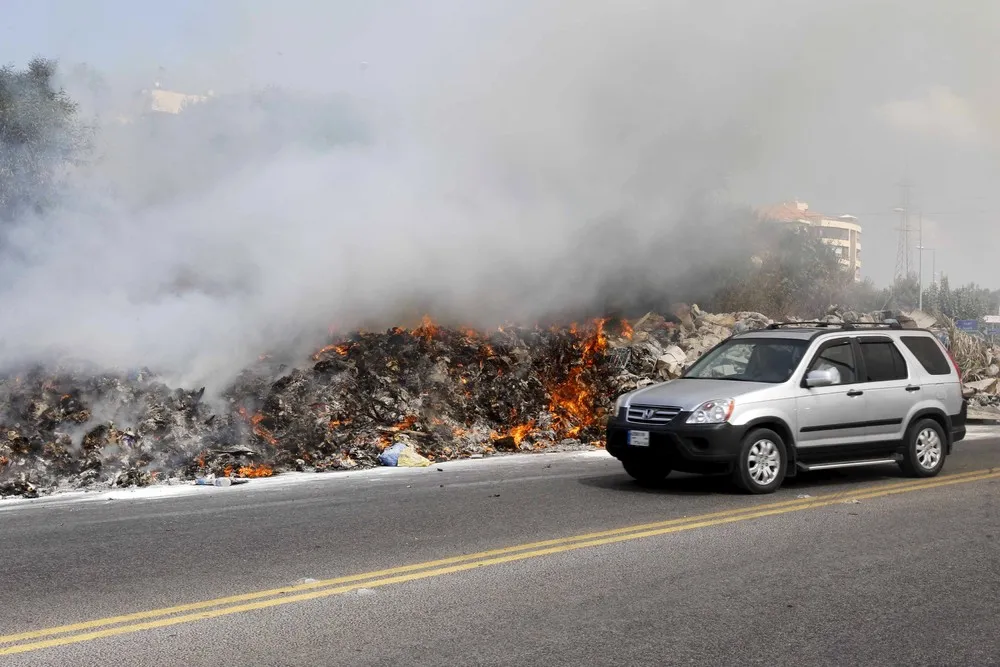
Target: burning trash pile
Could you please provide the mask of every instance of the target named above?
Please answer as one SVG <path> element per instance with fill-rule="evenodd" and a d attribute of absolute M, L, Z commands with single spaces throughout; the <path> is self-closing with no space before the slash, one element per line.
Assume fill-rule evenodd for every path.
<path fill-rule="evenodd" d="M 441 327 L 426 318 L 419 327 L 339 336 L 295 369 L 274 363 L 266 356 L 242 373 L 220 398 L 209 400 L 204 391 L 170 388 L 148 370 L 118 374 L 87 373 L 77 369 L 31 369 L 0 380 L 0 496 L 31 496 L 55 490 L 131 486 L 196 480 L 208 483 L 268 476 L 285 471 L 330 471 L 382 465 L 422 465 L 459 458 L 509 452 L 602 445 L 604 422 L 616 396 L 634 388 L 677 376 L 695 359 L 735 330 L 763 327 L 769 320 L 760 314 L 709 315 L 684 306 L 668 317 L 650 314 L 633 321 L 607 319 L 566 327 L 503 327 L 487 332 Z"/>
<path fill-rule="evenodd" d="M 615 346 L 633 334 L 626 322 L 595 321 L 585 326 L 547 329 L 508 327 L 487 333 L 439 327 L 427 319 L 420 327 L 342 336 L 314 354 L 308 365 L 290 369 L 264 359 L 242 373 L 220 399 L 206 400 L 203 390 L 171 389 L 149 371 L 101 375 L 74 369 L 30 369 L 0 380 L 0 495 L 31 495 L 58 489 L 117 486 L 141 486 L 171 480 L 254 478 L 289 470 L 325 471 L 383 464 L 417 465 L 475 455 L 541 449 L 560 444 L 600 443 L 606 410 L 629 373 L 616 366 Z M 665 324 L 661 332 L 640 332 L 640 337 L 669 336 Z"/>

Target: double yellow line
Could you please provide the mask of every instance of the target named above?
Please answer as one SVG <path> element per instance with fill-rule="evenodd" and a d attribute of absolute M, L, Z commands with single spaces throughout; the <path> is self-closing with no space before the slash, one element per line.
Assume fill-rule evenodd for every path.
<path fill-rule="evenodd" d="M 988 469 L 928 479 L 886 484 L 853 492 L 829 494 L 630 526 L 616 529 L 530 543 L 359 574 L 243 594 L 60 626 L 0 636 L 0 657 L 231 615 L 341 594 L 364 588 L 374 588 L 434 577 L 495 565 L 604 545 L 828 506 L 843 503 L 984 480 L 1000 478 L 1000 470 Z"/>

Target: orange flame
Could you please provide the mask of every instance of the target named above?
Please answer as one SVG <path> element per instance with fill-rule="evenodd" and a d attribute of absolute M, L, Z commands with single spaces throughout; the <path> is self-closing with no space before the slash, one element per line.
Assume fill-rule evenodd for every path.
<path fill-rule="evenodd" d="M 341 343 L 339 344 L 331 344 L 325 346 L 312 355 L 312 360 L 317 361 L 325 354 L 329 352 L 335 352 L 341 356 L 346 356 L 351 348 L 351 343 Z"/>
<path fill-rule="evenodd" d="M 279 444 L 277 440 L 270 431 L 261 424 L 264 418 L 263 414 L 257 413 L 250 417 L 247 409 L 241 406 L 238 410 L 239 414 L 252 425 L 254 434 L 263 439 L 273 446 L 277 446 Z"/>
<path fill-rule="evenodd" d="M 530 420 L 529 422 L 515 426 L 508 430 L 506 434 L 502 435 L 495 433 L 491 434 L 491 439 L 496 440 L 500 439 L 504 437 L 509 437 L 513 439 L 515 445 L 519 445 L 534 429 L 536 424 L 535 420 Z"/>
<path fill-rule="evenodd" d="M 603 329 L 607 320 L 601 319 L 594 322 L 594 332 L 583 341 L 580 365 L 573 366 L 565 380 L 550 389 L 550 401 L 549 410 L 553 416 L 553 424 L 557 433 L 567 438 L 577 437 L 584 428 L 597 423 L 599 417 L 593 392 L 583 378 L 584 371 L 594 366 L 598 356 L 604 353 L 607 348 L 607 339 Z M 570 331 L 578 332 L 574 324 Z"/>
<path fill-rule="evenodd" d="M 440 329 L 432 320 L 428 315 L 424 315 L 421 321 L 421 325 L 411 331 L 411 335 L 419 337 L 429 342 L 439 333 Z"/>
<path fill-rule="evenodd" d="M 245 466 L 241 466 L 237 471 L 237 476 L 245 478 L 256 478 L 269 477 L 273 475 L 273 468 L 265 464 L 252 464 Z"/>
<path fill-rule="evenodd" d="M 391 430 L 396 431 L 407 430 L 417 423 L 419 418 L 415 415 L 408 415 L 401 421 L 391 427 Z"/>
<path fill-rule="evenodd" d="M 632 340 L 634 335 L 634 330 L 627 320 L 622 319 L 621 324 L 622 336 L 628 340 Z"/>

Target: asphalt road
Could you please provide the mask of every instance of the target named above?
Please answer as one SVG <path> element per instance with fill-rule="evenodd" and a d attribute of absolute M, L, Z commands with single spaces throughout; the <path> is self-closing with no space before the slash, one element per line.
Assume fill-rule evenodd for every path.
<path fill-rule="evenodd" d="M 928 482 L 903 479 L 893 466 L 809 474 L 767 497 L 740 496 L 721 479 L 678 475 L 656 490 L 639 488 L 604 452 L 531 456 L 464 462 L 417 470 L 381 470 L 284 481 L 277 478 L 224 489 L 186 488 L 160 498 L 131 493 L 0 505 L 0 665 L 66 666 L 109 665 L 606 665 L 1000 665 L 1000 437 L 977 438 L 960 444 L 940 477 Z"/>

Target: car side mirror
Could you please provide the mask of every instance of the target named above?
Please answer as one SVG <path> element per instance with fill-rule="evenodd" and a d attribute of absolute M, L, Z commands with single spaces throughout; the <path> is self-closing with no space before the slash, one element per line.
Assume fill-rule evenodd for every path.
<path fill-rule="evenodd" d="M 806 377 L 806 386 L 810 388 L 830 386 L 835 385 L 836 379 L 833 369 L 818 369 L 808 373 Z"/>

